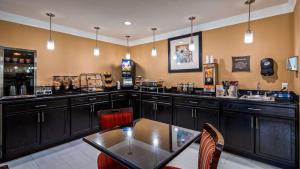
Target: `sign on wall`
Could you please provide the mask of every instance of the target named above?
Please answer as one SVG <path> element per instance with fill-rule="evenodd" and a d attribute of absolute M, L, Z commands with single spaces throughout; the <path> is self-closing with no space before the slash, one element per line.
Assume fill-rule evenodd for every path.
<path fill-rule="evenodd" d="M 232 72 L 250 72 L 250 56 L 235 56 L 237 57 L 232 57 Z"/>

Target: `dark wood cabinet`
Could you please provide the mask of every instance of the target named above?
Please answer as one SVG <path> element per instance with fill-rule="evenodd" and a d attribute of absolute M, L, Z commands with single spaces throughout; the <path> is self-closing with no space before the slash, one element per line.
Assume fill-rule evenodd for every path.
<path fill-rule="evenodd" d="M 91 122 L 92 126 L 92 130 L 96 130 L 99 129 L 99 124 L 98 111 L 103 110 L 110 109 L 110 102 L 108 101 L 103 101 L 105 102 L 101 102 L 92 104 L 93 108 L 92 109 L 91 121 L 93 122 Z"/>
<path fill-rule="evenodd" d="M 256 145 L 255 149 L 257 154 L 264 157 L 278 161 L 284 162 L 290 164 L 291 166 L 295 165 L 295 136 L 295 123 L 293 120 L 274 118 L 275 117 L 257 116 L 256 119 Z"/>
<path fill-rule="evenodd" d="M 117 93 L 111 94 L 111 108 L 114 109 L 126 108 L 129 107 L 129 100 L 128 93 L 124 92 L 119 92 L 121 93 Z"/>
<path fill-rule="evenodd" d="M 174 114 L 174 125 L 175 125 L 186 128 L 191 129 L 195 129 L 194 109 L 193 107 L 180 105 L 175 105 L 173 110 Z"/>
<path fill-rule="evenodd" d="M 172 104 L 168 103 L 164 103 L 158 102 L 160 103 L 155 103 L 155 120 L 161 122 L 169 124 L 172 124 Z"/>
<path fill-rule="evenodd" d="M 215 128 L 219 129 L 219 110 L 206 108 L 196 108 L 194 109 L 196 118 L 197 119 L 196 124 L 196 130 L 201 131 L 202 131 L 203 127 L 205 123 L 209 123 L 213 125 Z"/>
<path fill-rule="evenodd" d="M 236 113 L 225 111 L 223 112 L 222 125 L 222 133 L 224 137 L 225 141 L 225 148 L 228 148 L 237 151 L 241 152 L 254 153 L 254 116 L 250 114 L 244 113 Z"/>
<path fill-rule="evenodd" d="M 136 120 L 140 118 L 141 118 L 141 100 L 139 99 L 133 99 L 135 98 L 131 99 L 131 103 L 130 107 L 131 105 L 133 109 L 133 116 L 134 120 Z"/>
<path fill-rule="evenodd" d="M 143 100 L 142 103 L 142 111 L 143 117 L 148 119 L 155 120 L 155 114 L 154 110 L 155 102 L 151 101 L 147 101 Z"/>
<path fill-rule="evenodd" d="M 71 106 L 71 134 L 72 136 L 81 135 L 89 132 L 91 128 L 91 119 L 92 105 L 90 104 L 87 104 L 83 105 Z"/>
<path fill-rule="evenodd" d="M 31 150 L 37 148 L 40 144 L 40 113 L 37 111 L 29 111 L 25 113 L 16 114 L 12 115 L 7 115 L 5 118 L 5 142 L 6 158 L 10 158 Z"/>
<path fill-rule="evenodd" d="M 62 140 L 69 136 L 68 109 L 66 108 L 53 108 L 51 109 L 42 110 L 40 111 L 41 121 L 41 145 L 45 145 L 57 142 Z"/>

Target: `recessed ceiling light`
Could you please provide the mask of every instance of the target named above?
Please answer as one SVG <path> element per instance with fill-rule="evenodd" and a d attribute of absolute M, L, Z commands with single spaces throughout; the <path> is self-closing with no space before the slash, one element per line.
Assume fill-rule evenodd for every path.
<path fill-rule="evenodd" d="M 131 23 L 133 22 L 128 21 L 125 21 L 124 24 L 128 26 L 133 24 Z"/>

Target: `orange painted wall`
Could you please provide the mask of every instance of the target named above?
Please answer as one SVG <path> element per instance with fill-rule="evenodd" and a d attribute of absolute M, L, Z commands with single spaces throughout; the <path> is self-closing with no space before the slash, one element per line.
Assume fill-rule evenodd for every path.
<path fill-rule="evenodd" d="M 299 0 L 298 0 L 294 13 L 294 48 L 295 52 L 294 53 L 295 55 L 300 57 L 300 4 Z M 295 77 L 294 81 L 295 91 L 298 93 L 296 94 L 300 94 L 300 77 L 299 73 L 295 73 Z"/>
<path fill-rule="evenodd" d="M 54 32 L 53 37 L 55 41 L 55 51 L 50 51 L 46 49 L 46 44 L 49 34 L 48 30 L 23 25 L 4 21 L 0 21 L 0 46 L 12 47 L 19 48 L 37 50 L 38 60 L 37 80 L 39 85 L 51 84 L 53 75 L 78 75 L 81 73 L 92 73 L 108 71 L 113 72 L 113 78 L 118 80 L 120 77 L 120 61 L 126 52 L 126 47 L 109 43 L 100 42 L 101 54 L 99 58 L 93 57 L 93 49 L 95 45 L 95 41 L 94 40 L 62 33 Z"/>
<path fill-rule="evenodd" d="M 207 31 L 203 31 L 203 56 L 209 54 L 214 56 L 219 64 L 219 80 L 236 80 L 240 81 L 240 88 L 255 89 L 258 82 L 261 82 L 261 89 L 276 90 L 281 89 L 281 82 L 289 82 L 289 88 L 293 90 L 293 74 L 286 70 L 286 59 L 294 53 L 293 30 L 293 14 L 285 14 L 255 21 L 251 24 L 254 31 L 254 43 L 250 45 L 243 44 L 244 33 L 247 27 L 245 23 Z M 131 48 L 132 55 L 138 66 L 137 69 L 137 74 L 150 79 L 161 79 L 165 80 L 168 86 L 174 85 L 178 82 L 195 82 L 197 86 L 202 86 L 202 73 L 182 73 L 168 74 L 168 44 L 167 39 L 156 43 L 158 51 L 158 55 L 155 59 L 150 56 L 150 52 L 152 47 L 151 43 L 135 46 Z M 231 56 L 242 56 L 244 55 L 251 55 L 251 72 L 245 73 L 231 73 Z M 260 60 L 266 57 L 272 57 L 276 62 L 276 67 L 277 73 L 275 76 L 264 78 L 260 75 Z"/>

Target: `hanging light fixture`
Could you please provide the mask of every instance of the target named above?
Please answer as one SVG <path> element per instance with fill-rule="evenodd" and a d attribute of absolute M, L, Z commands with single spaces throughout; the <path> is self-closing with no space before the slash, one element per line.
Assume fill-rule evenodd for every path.
<path fill-rule="evenodd" d="M 189 17 L 189 19 L 191 23 L 191 39 L 189 45 L 189 49 L 190 51 L 194 51 L 195 50 L 195 46 L 193 38 L 193 21 L 197 18 L 193 16 L 191 17 Z"/>
<path fill-rule="evenodd" d="M 244 43 L 249 44 L 253 43 L 253 32 L 250 28 L 251 14 L 251 4 L 255 2 L 255 0 L 248 0 L 245 2 L 246 6 L 247 4 L 249 8 L 248 15 L 248 28 L 246 32 L 245 33 L 244 39 Z"/>
<path fill-rule="evenodd" d="M 50 26 L 49 30 L 50 36 L 47 42 L 47 49 L 50 50 L 54 50 L 55 48 L 54 40 L 52 38 L 52 18 L 56 16 L 52 13 L 46 13 L 47 17 L 48 15 L 50 19 Z"/>
<path fill-rule="evenodd" d="M 98 46 L 98 32 L 100 28 L 101 27 L 94 27 L 94 28 L 96 31 L 96 37 L 95 42 L 96 40 L 96 45 L 93 51 L 94 55 L 95 56 L 99 56 L 100 54 L 100 48 Z"/>
<path fill-rule="evenodd" d="M 125 56 L 126 59 L 130 59 L 131 58 L 129 44 L 129 40 L 130 36 L 128 35 L 124 36 L 126 37 L 127 47 L 127 52 Z"/>
<path fill-rule="evenodd" d="M 157 56 L 157 50 L 155 46 L 155 32 L 157 29 L 158 28 L 154 28 L 150 29 L 153 31 L 153 46 L 151 51 L 151 55 L 154 57 Z"/>

